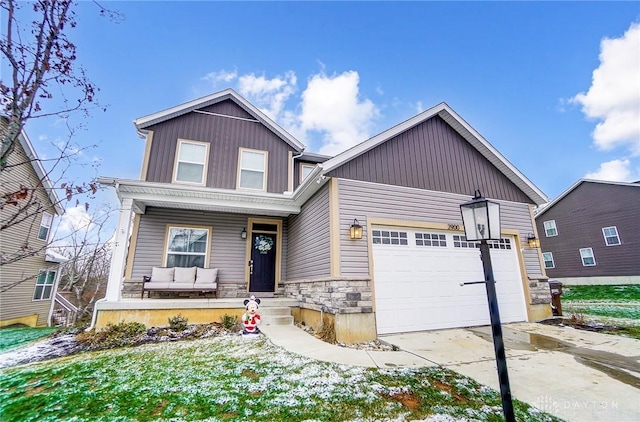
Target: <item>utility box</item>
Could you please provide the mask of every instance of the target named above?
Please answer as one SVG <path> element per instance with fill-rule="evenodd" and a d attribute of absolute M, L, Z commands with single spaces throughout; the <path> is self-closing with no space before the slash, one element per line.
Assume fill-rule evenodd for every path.
<path fill-rule="evenodd" d="M 549 280 L 549 286 L 551 294 L 552 302 L 551 301 L 552 311 L 554 316 L 562 316 L 562 307 L 561 303 L 562 287 L 562 283 L 556 280 Z"/>

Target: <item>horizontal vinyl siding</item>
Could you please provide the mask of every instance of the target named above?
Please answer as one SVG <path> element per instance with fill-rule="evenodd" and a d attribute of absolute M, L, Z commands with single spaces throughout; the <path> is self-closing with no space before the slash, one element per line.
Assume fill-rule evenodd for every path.
<path fill-rule="evenodd" d="M 150 275 L 153 266 L 161 266 L 163 261 L 166 230 L 167 224 L 177 224 L 189 226 L 211 226 L 213 230 L 210 242 L 210 253 L 209 268 L 219 268 L 219 279 L 221 283 L 233 283 L 244 282 L 246 262 L 246 239 L 241 239 L 240 234 L 243 228 L 247 228 L 248 215 L 151 208 L 147 208 L 146 213 L 141 216 L 133 264 L 132 279 L 139 280 L 145 275 Z M 286 244 L 286 233 L 283 229 L 283 244 Z"/>
<path fill-rule="evenodd" d="M 289 218 L 288 263 L 287 275 L 289 280 L 309 279 L 330 275 L 330 255 L 329 204 L 329 189 L 327 184 L 308 201 L 302 208 L 300 214 Z"/>
<path fill-rule="evenodd" d="M 587 277 L 640 275 L 640 187 L 584 182 L 535 220 L 537 225 L 542 252 L 552 252 L 556 268 L 546 270 L 549 277 Z M 602 228 L 616 226 L 621 242 L 619 246 L 606 246 Z M 582 266 L 579 248 L 593 248 L 596 266 Z M 544 221 L 555 220 L 558 232 L 558 236 L 546 237 L 544 229 Z"/>
<path fill-rule="evenodd" d="M 443 120 L 439 117 L 435 116 L 353 159 L 328 174 L 333 177 L 373 182 L 382 184 L 403 186 L 442 192 L 448 192 L 466 195 L 472 195 L 478 188 L 485 197 L 515 202 L 534 203 L 523 192 Z"/>
<path fill-rule="evenodd" d="M 46 242 L 37 238 L 42 216 L 42 211 L 46 211 L 55 216 L 50 199 L 42 189 L 37 189 L 34 202 L 40 204 L 38 213 L 17 224 L 1 231 L 0 252 L 6 256 L 12 256 L 26 244 L 39 251 L 35 256 L 26 257 L 12 264 L 7 264 L 0 267 L 0 286 L 7 286 L 22 280 L 30 279 L 0 294 L 0 319 L 5 320 L 38 314 L 38 325 L 46 325 L 51 301 L 32 301 L 37 277 L 41 270 L 58 266 L 45 262 L 45 252 Z M 22 185 L 32 188 L 39 185 L 39 180 L 21 145 L 17 143 L 8 161 L 8 168 L 2 172 L 2 180 L 1 185 L 2 193 L 15 192 Z M 11 205 L 6 205 L 0 212 L 0 218 L 4 225 L 16 212 L 17 208 Z"/>
<path fill-rule="evenodd" d="M 153 132 L 153 137 L 146 180 L 154 182 L 171 183 L 178 139 L 190 140 L 210 143 L 209 157 L 206 186 L 214 188 L 229 189 L 236 189 L 239 148 L 245 148 L 268 151 L 268 171 L 267 192 L 280 193 L 288 190 L 289 152 L 292 148 L 258 121 L 250 121 L 192 112 L 190 113 L 150 127 Z M 222 114 L 246 116 L 246 112 L 230 101 L 217 105 L 216 110 Z M 235 108 L 237 109 L 235 113 L 229 112 Z"/>
<path fill-rule="evenodd" d="M 341 269 L 342 276 L 369 276 L 367 220 L 372 218 L 400 220 L 414 222 L 453 224 L 462 224 L 459 205 L 471 199 L 466 196 L 401 187 L 348 180 L 339 180 Z M 526 241 L 526 234 L 534 231 L 527 203 L 500 202 L 501 208 L 501 221 L 502 229 L 518 230 L 521 235 L 521 241 Z M 524 248 L 524 258 L 527 273 L 531 276 L 541 276 L 541 269 L 536 249 Z M 363 240 L 350 240 L 348 231 L 355 217 L 363 227 Z"/>

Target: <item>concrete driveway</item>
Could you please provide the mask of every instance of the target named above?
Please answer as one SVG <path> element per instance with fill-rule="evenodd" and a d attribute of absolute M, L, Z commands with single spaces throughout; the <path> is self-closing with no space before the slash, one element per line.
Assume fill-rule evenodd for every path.
<path fill-rule="evenodd" d="M 640 340 L 579 330 L 567 327 L 556 327 L 533 323 L 504 324 L 503 329 L 511 391 L 514 397 L 568 421 L 583 422 L 599 421 L 640 422 Z M 497 371 L 490 327 L 479 327 L 380 336 L 380 339 L 390 343 L 410 353 L 468 376 L 499 391 Z"/>

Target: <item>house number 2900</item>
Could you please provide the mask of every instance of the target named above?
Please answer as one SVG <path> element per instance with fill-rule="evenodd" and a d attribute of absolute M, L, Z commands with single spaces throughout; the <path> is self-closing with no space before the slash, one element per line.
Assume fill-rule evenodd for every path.
<path fill-rule="evenodd" d="M 461 230 L 460 229 L 460 225 L 456 224 L 448 224 L 448 230 L 457 231 Z"/>

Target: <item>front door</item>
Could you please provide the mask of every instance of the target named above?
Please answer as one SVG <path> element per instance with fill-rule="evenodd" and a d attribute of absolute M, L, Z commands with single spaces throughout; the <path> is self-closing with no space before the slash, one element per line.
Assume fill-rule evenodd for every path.
<path fill-rule="evenodd" d="M 249 288 L 250 292 L 275 292 L 276 267 L 276 256 L 277 234 L 271 233 L 260 233 L 252 232 L 251 258 L 249 264 Z"/>

